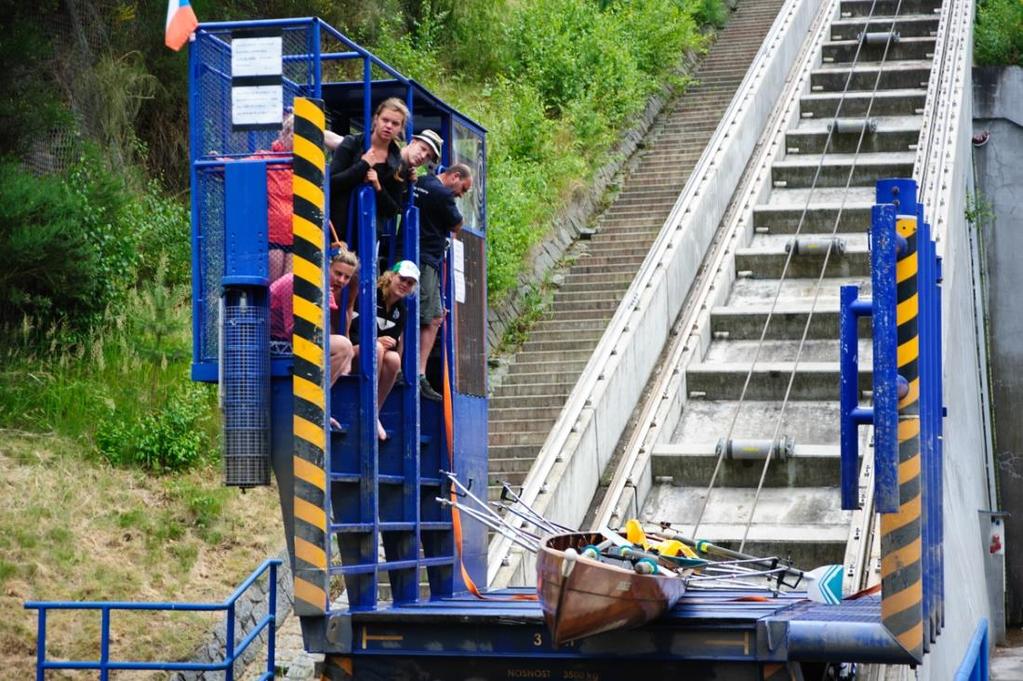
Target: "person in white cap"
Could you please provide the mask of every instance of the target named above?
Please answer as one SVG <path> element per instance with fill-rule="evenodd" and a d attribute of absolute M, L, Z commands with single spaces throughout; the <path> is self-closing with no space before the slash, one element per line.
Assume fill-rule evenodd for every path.
<path fill-rule="evenodd" d="M 378 405 L 377 431 L 379 440 L 384 441 L 388 439 L 388 435 L 379 418 L 379 411 L 382 407 L 394 384 L 401 364 L 401 339 L 406 313 L 405 299 L 414 292 L 419 282 L 420 271 L 414 262 L 403 260 L 395 264 L 393 268 L 383 273 L 378 280 L 376 319 L 377 329 Z M 360 318 L 357 314 L 352 321 L 349 333 L 349 337 L 354 345 L 355 357 L 359 355 L 359 324 Z"/>

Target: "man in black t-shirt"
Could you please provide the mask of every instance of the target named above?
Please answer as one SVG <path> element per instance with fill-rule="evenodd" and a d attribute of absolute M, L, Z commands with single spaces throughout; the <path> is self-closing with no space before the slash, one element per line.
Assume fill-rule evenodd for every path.
<path fill-rule="evenodd" d="M 420 226 L 420 259 L 421 269 L 419 309 L 420 325 L 420 393 L 428 399 L 440 400 L 442 396 L 430 385 L 425 376 L 426 365 L 444 316 L 443 302 L 441 298 L 440 266 L 447 248 L 449 234 L 453 233 L 457 236 L 461 229 L 463 220 L 455 201 L 471 188 L 473 180 L 470 168 L 462 163 L 456 163 L 437 176 L 425 175 L 416 181 L 414 192 L 415 205 L 419 208 Z"/>

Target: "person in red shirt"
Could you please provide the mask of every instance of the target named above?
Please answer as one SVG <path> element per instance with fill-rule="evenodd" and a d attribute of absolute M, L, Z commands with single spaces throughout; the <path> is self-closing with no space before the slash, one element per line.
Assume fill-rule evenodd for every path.
<path fill-rule="evenodd" d="M 293 261 L 292 249 L 293 243 L 292 223 L 293 207 L 292 164 L 275 163 L 268 165 L 267 172 L 268 233 L 269 249 L 269 281 L 272 283 L 282 276 L 292 271 Z M 257 152 L 254 158 L 271 159 L 279 155 L 289 153 L 294 149 L 294 114 L 286 113 L 279 136 L 272 144 L 269 152 Z M 343 137 L 331 131 L 324 130 L 324 145 L 329 150 L 336 150 Z"/>

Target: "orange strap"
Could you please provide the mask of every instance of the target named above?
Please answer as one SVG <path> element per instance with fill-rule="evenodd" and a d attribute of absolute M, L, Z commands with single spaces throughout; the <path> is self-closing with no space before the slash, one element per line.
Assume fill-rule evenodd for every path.
<path fill-rule="evenodd" d="M 868 587 L 845 598 L 844 600 L 855 600 L 880 592 L 882 587 L 881 582 L 873 586 Z"/>
<path fill-rule="evenodd" d="M 454 539 L 459 562 L 460 573 L 469 591 L 477 598 L 487 600 L 537 601 L 537 594 L 520 594 L 503 597 L 497 597 L 484 595 L 475 584 L 464 564 L 463 555 L 463 544 L 461 520 L 457 502 L 457 492 L 452 484 L 450 495 L 452 504 L 451 508 Z M 442 339 L 443 407 L 444 426 L 449 462 L 449 470 L 454 474 L 453 417 L 453 405 L 448 362 L 448 346 L 442 334 Z M 447 332 L 447 320 L 446 315 L 441 328 Z M 441 279 L 446 282 L 446 277 Z"/>

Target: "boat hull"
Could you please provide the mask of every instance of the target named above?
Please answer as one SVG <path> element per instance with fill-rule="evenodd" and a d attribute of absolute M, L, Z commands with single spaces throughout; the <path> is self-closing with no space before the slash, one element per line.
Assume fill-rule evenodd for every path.
<path fill-rule="evenodd" d="M 565 549 L 571 548 L 578 552 L 588 545 L 600 543 L 605 537 L 595 533 L 571 533 L 545 538 L 538 555 L 538 593 L 546 623 L 557 645 L 605 632 L 637 627 L 661 616 L 676 604 L 685 592 L 685 581 L 676 575 L 647 575 L 636 573 L 633 569 L 620 567 L 584 557 L 566 555 Z"/>

